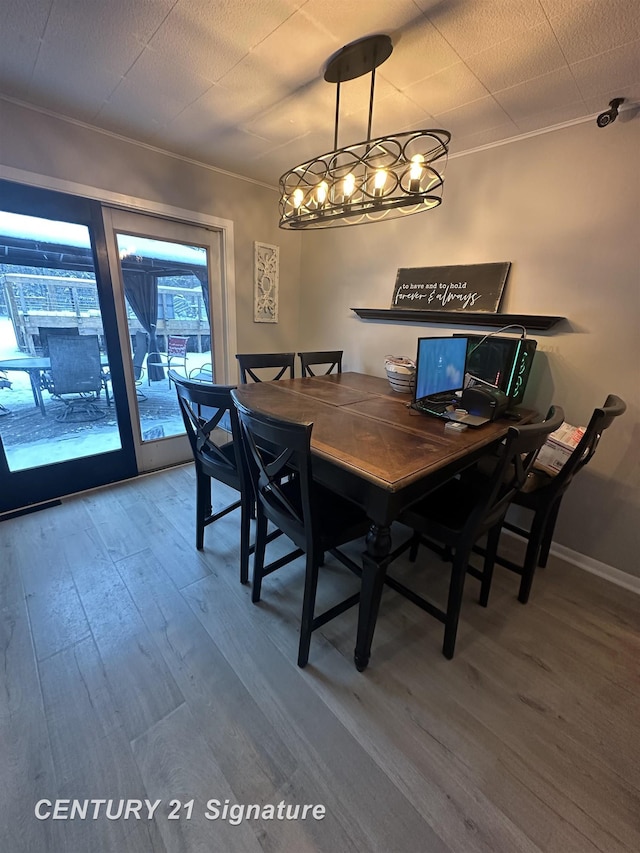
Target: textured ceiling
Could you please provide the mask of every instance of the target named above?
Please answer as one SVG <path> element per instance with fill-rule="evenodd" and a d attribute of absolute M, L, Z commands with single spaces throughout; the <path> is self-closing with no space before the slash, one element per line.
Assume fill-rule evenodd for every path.
<path fill-rule="evenodd" d="M 394 43 L 393 55 L 377 71 L 372 134 L 439 126 L 451 131 L 453 153 L 602 112 L 614 96 L 626 97 L 628 104 L 640 105 L 640 0 L 2 0 L 0 7 L 0 94 L 272 185 L 287 168 L 332 148 L 336 88 L 322 79 L 325 60 L 346 43 L 373 33 L 389 33 Z M 366 138 L 369 76 L 342 85 L 339 145 Z"/>

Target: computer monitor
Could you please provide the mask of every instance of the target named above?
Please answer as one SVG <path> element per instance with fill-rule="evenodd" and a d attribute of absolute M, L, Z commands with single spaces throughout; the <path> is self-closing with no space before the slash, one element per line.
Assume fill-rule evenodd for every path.
<path fill-rule="evenodd" d="M 416 366 L 416 375 L 415 396 L 416 400 L 448 394 L 452 396 L 463 389 L 464 381 L 467 346 L 467 339 L 463 337 L 424 337 L 418 339 Z"/>
<path fill-rule="evenodd" d="M 471 376 L 496 387 L 505 393 L 509 400 L 510 407 L 521 404 L 524 396 L 537 344 L 536 340 L 529 338 L 525 339 L 490 335 L 486 336 L 476 335 L 459 335 L 460 339 L 467 339 L 467 359 L 466 370 Z"/>

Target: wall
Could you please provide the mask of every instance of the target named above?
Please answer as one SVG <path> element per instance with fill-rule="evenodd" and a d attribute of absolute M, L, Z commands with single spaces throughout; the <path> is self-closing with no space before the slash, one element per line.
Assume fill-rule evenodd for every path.
<path fill-rule="evenodd" d="M 61 180 L 82 184 L 102 190 L 232 220 L 234 226 L 237 335 L 238 351 L 277 351 L 294 349 L 299 321 L 298 290 L 301 239 L 298 235 L 287 235 L 286 241 L 281 241 L 278 226 L 278 196 L 276 190 L 205 167 L 105 133 L 0 99 L 0 166 L 6 166 Z M 253 241 L 280 245 L 280 295 L 278 324 L 254 324 L 253 319 Z"/>
<path fill-rule="evenodd" d="M 415 355 L 417 336 L 465 331 L 463 327 L 360 321 L 350 307 L 389 307 L 397 267 L 511 260 L 512 266 L 502 306 L 504 312 L 563 315 L 568 321 L 550 332 L 531 333 L 538 341 L 538 352 L 525 403 L 545 412 L 551 400 L 563 405 L 568 422 L 585 425 L 595 405 L 601 405 L 609 392 L 624 397 L 629 410 L 604 436 L 596 456 L 567 493 L 554 539 L 571 550 L 640 577 L 639 468 L 640 261 L 640 120 L 620 120 L 605 130 L 589 122 L 450 160 L 447 170 L 443 203 L 438 209 L 401 220 L 304 234 L 300 293 L 301 337 L 308 348 L 344 348 L 346 368 L 384 375 L 384 354 Z"/>
<path fill-rule="evenodd" d="M 544 411 L 552 400 L 562 403 L 570 423 L 585 423 L 591 412 L 611 391 L 625 397 L 630 410 L 604 437 L 596 456 L 566 496 L 555 539 L 572 550 L 640 577 L 639 472 L 638 444 L 640 337 L 637 332 L 640 313 L 640 121 L 619 121 L 603 131 L 590 122 L 449 161 L 443 205 L 435 211 L 392 222 L 299 235 L 277 229 L 277 195 L 274 190 L 0 99 L 0 165 L 233 220 L 234 224 L 238 351 L 344 348 L 345 368 L 383 375 L 385 353 L 414 355 L 417 336 L 465 330 L 426 325 L 361 322 L 350 306 L 389 307 L 397 267 L 507 260 L 513 261 L 503 305 L 503 311 L 567 316 L 568 322 L 557 330 L 537 334 L 538 352 L 526 403 Z M 280 245 L 280 323 L 253 324 L 253 241 Z"/>

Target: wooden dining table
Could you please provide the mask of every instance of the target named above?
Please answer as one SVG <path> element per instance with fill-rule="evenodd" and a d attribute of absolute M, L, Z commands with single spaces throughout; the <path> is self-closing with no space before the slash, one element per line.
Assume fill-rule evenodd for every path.
<path fill-rule="evenodd" d="M 320 482 L 362 507 L 371 522 L 362 559 L 362 575 L 354 662 L 361 672 L 367 667 L 392 543 L 390 527 L 402 510 L 470 465 L 503 439 L 512 421 L 505 419 L 455 433 L 444 430 L 447 422 L 412 409 L 410 395 L 394 392 L 385 378 L 352 372 L 241 385 L 237 390 L 238 399 L 248 407 L 288 420 L 313 424 L 311 440 L 313 477 Z M 528 420 L 534 413 L 523 412 L 522 421 Z"/>

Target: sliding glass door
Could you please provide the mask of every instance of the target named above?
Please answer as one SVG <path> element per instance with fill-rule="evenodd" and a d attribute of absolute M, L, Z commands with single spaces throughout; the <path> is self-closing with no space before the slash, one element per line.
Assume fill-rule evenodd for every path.
<path fill-rule="evenodd" d="M 222 253 L 222 235 L 219 231 L 125 211 L 105 208 L 104 219 L 110 263 L 114 276 L 122 358 L 124 362 L 138 470 L 148 471 L 191 459 L 174 388 L 169 377 L 170 368 L 181 375 L 223 382 L 227 374 L 221 259 Z"/>
<path fill-rule="evenodd" d="M 0 512 L 39 503 L 56 497 L 130 476 L 137 472 L 113 295 L 108 268 L 100 204 L 77 198 L 0 181 L 0 479 Z"/>

